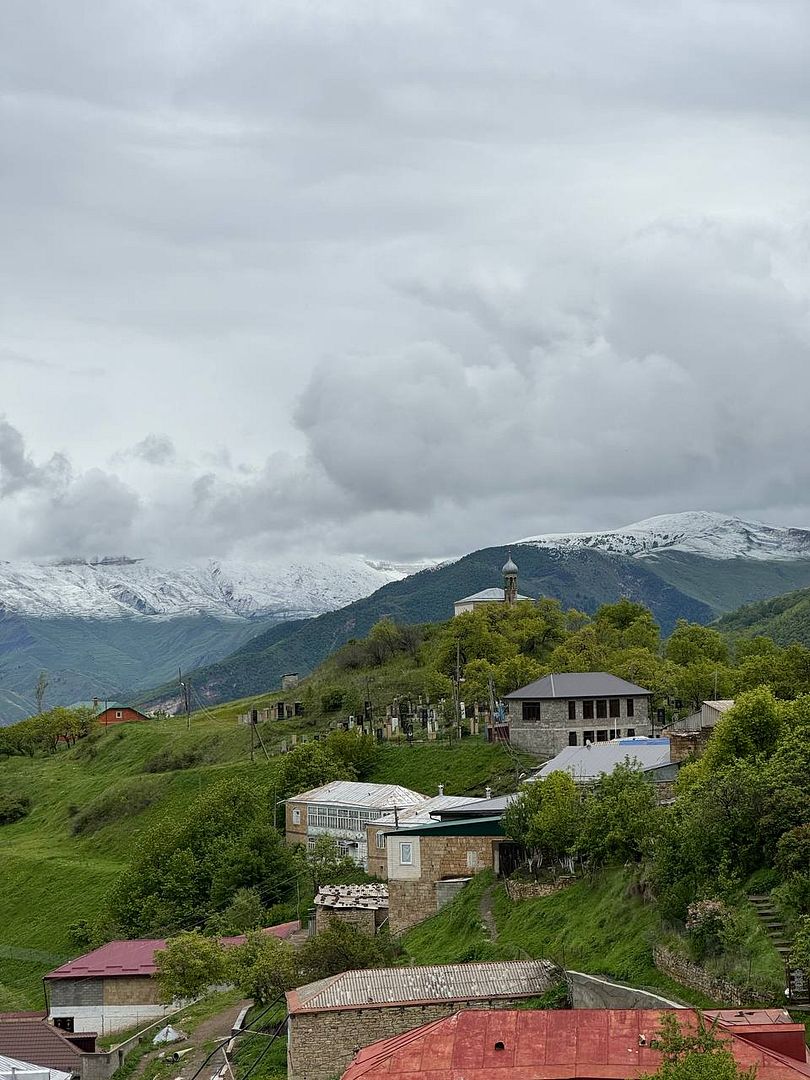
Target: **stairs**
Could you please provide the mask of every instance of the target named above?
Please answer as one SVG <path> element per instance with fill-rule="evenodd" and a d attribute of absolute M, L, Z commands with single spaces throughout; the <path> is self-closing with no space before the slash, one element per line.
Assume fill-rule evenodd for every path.
<path fill-rule="evenodd" d="M 791 945 L 783 924 L 770 897 L 766 895 L 752 894 L 748 899 L 762 923 L 776 950 L 785 962 L 791 950 Z"/>

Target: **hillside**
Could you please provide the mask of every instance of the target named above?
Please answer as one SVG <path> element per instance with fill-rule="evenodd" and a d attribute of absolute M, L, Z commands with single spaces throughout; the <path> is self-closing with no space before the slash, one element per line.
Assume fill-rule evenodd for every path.
<path fill-rule="evenodd" d="M 771 638 L 780 645 L 788 645 L 794 643 L 810 646 L 810 589 L 800 589 L 773 598 L 742 606 L 736 611 L 724 615 L 715 625 L 720 631 L 732 637 L 744 637 L 765 636 Z"/>
<path fill-rule="evenodd" d="M 244 703 L 236 702 L 217 711 L 194 715 L 190 732 L 184 718 L 125 725 L 101 734 L 97 740 L 45 757 L 0 759 L 0 793 L 27 793 L 33 801 L 30 815 L 16 824 L 0 826 L 0 1009 L 42 1006 L 41 975 L 81 951 L 70 943 L 69 926 L 96 917 L 112 884 L 127 865 L 140 835 L 159 820 L 182 812 L 191 800 L 222 780 L 241 777 L 268 778 L 279 759 L 266 761 L 260 751 L 251 765 L 248 728 L 234 722 Z M 444 782 L 448 793 L 480 794 L 488 783 L 503 792 L 513 783 L 514 765 L 505 749 L 471 741 L 452 747 L 432 745 L 384 748 L 370 779 L 388 783 L 393 778 L 433 794 L 439 781 Z M 118 807 L 104 815 L 110 790 L 146 792 L 149 804 L 132 813 Z M 271 748 L 292 729 L 314 731 L 313 722 L 299 720 L 276 724 L 263 737 Z M 100 814 L 97 828 L 77 836 L 70 827 L 78 811 L 90 807 Z"/>
<path fill-rule="evenodd" d="M 383 587 L 370 596 L 313 619 L 279 624 L 250 640 L 225 659 L 192 673 L 194 685 L 207 702 L 218 702 L 263 691 L 277 685 L 281 675 L 289 671 L 310 672 L 335 649 L 351 639 L 363 637 L 384 615 L 405 624 L 443 621 L 452 615 L 454 600 L 500 582 L 500 569 L 511 549 L 496 547 L 474 552 L 454 562 L 423 571 Z M 519 589 L 529 596 L 557 598 L 563 607 L 592 612 L 602 605 L 626 596 L 649 607 L 664 630 L 670 630 L 678 618 L 704 623 L 713 619 L 713 609 L 658 577 L 643 561 L 588 549 L 564 553 L 530 544 L 511 550 L 520 568 Z M 176 693 L 174 684 L 143 696 L 145 703 L 157 702 Z"/>

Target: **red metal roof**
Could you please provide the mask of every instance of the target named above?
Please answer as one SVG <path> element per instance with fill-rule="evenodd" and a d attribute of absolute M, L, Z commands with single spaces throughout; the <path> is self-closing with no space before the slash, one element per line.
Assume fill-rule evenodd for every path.
<path fill-rule="evenodd" d="M 137 939 L 113 941 L 52 971 L 47 975 L 47 979 L 126 976 L 138 975 L 150 976 L 156 973 L 155 953 L 166 947 L 166 939 Z M 285 939 L 300 928 L 300 922 L 294 921 L 263 929 L 262 933 Z M 223 945 L 242 944 L 246 939 L 244 935 L 232 937 L 224 937 L 219 939 Z"/>
<path fill-rule="evenodd" d="M 475 1010 L 464 1011 L 363 1049 L 343 1076 L 343 1080 L 378 1080 L 397 1077 L 403 1080 L 568 1080 L 624 1080 L 657 1070 L 662 1056 L 648 1045 L 660 1027 L 661 1010 Z M 742 1067 L 757 1066 L 757 1080 L 802 1080 L 810 1076 L 810 1064 L 756 1045 L 720 1020 L 720 1024 L 730 1032 L 730 1047 Z M 773 1034 L 783 1029 L 789 1042 L 802 1025 L 771 1024 Z M 697 1014 L 691 1010 L 677 1010 L 680 1023 L 695 1026 Z"/>

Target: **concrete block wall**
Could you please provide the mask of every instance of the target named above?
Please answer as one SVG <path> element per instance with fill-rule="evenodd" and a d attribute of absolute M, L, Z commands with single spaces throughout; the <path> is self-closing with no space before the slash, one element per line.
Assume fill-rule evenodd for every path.
<path fill-rule="evenodd" d="M 540 721 L 523 720 L 523 702 L 519 700 L 507 701 L 511 745 L 547 759 L 554 756 L 569 745 L 569 731 L 577 731 L 578 745 L 583 745 L 585 731 L 603 730 L 619 729 L 624 737 L 628 728 L 633 728 L 636 735 L 650 735 L 649 703 L 646 697 L 633 698 L 634 706 L 632 718 L 627 715 L 627 697 L 619 699 L 620 714 L 619 718 L 582 719 L 582 699 L 576 699 L 576 720 L 568 720 L 568 698 L 540 701 Z"/>

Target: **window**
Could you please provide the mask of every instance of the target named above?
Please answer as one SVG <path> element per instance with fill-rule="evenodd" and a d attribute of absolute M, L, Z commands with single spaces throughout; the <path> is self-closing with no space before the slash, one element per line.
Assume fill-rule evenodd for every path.
<path fill-rule="evenodd" d="M 477 870 L 479 864 L 478 853 L 473 850 L 468 850 L 466 854 L 466 860 L 467 868 L 471 870 Z"/>
<path fill-rule="evenodd" d="M 578 735 L 576 731 L 569 731 L 568 736 L 568 746 L 578 746 Z"/>
<path fill-rule="evenodd" d="M 316 843 L 316 837 L 310 836 L 307 839 L 307 847 L 309 851 L 314 851 Z"/>
<path fill-rule="evenodd" d="M 540 720 L 540 707 L 539 703 L 529 702 L 523 702 L 523 720 L 536 722 Z"/>
<path fill-rule="evenodd" d="M 300 808 L 294 808 L 292 811 L 292 820 L 293 824 L 298 825 L 301 823 L 301 812 Z"/>
<path fill-rule="evenodd" d="M 628 718 L 634 717 L 634 699 L 629 697 L 626 701 L 626 714 Z"/>
<path fill-rule="evenodd" d="M 603 719 L 607 718 L 607 701 L 604 699 L 600 699 L 596 701 L 596 719 Z"/>
<path fill-rule="evenodd" d="M 53 1022 L 55 1027 L 59 1029 L 70 1033 L 74 1033 L 74 1018 L 65 1016 L 66 1017 L 55 1017 Z"/>
<path fill-rule="evenodd" d="M 117 719 L 121 719 L 123 718 L 123 714 L 122 710 L 116 710 L 115 714 L 116 718 Z"/>
<path fill-rule="evenodd" d="M 568 717 L 569 721 L 576 721 L 576 700 L 568 700 Z"/>
<path fill-rule="evenodd" d="M 376 834 L 376 848 L 379 850 L 384 850 L 386 847 L 386 834 L 379 830 Z"/>
<path fill-rule="evenodd" d="M 609 714 L 610 718 L 619 718 L 621 714 L 620 707 L 620 699 L 616 698 L 614 699 L 610 699 L 609 704 Z"/>
<path fill-rule="evenodd" d="M 627 728 L 626 735 L 629 739 L 629 737 L 634 737 L 635 735 L 635 729 L 633 728 Z"/>
<path fill-rule="evenodd" d="M 399 861 L 401 865 L 413 865 L 413 847 L 412 842 L 400 842 L 399 849 Z"/>
<path fill-rule="evenodd" d="M 608 731 L 604 729 L 599 729 L 596 733 L 597 738 L 597 742 L 603 742 L 608 741 Z"/>
<path fill-rule="evenodd" d="M 582 702 L 582 709 L 583 719 L 589 720 L 594 718 L 594 702 L 591 700 L 587 700 Z"/>
<path fill-rule="evenodd" d="M 584 731 L 583 736 L 583 745 L 589 743 L 593 743 L 594 739 L 594 731 Z"/>

